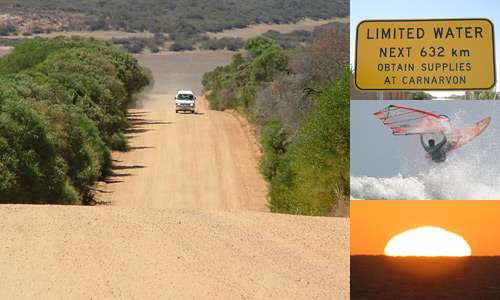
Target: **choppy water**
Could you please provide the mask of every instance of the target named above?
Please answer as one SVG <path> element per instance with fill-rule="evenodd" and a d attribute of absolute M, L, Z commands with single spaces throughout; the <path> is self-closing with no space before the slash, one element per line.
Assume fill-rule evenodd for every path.
<path fill-rule="evenodd" d="M 360 176 L 350 176 L 350 185 L 351 199 L 382 200 L 500 200 L 500 144 L 495 140 L 500 139 L 491 132 L 487 134 L 485 130 L 484 136 L 453 152 L 449 153 L 447 160 L 441 164 L 436 164 L 427 159 L 421 158 L 423 152 L 407 153 L 398 175 L 389 178 Z"/>

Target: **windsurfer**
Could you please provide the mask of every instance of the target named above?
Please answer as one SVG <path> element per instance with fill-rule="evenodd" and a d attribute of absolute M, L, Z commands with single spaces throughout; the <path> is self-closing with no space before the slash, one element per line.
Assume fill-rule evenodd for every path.
<path fill-rule="evenodd" d="M 453 148 L 455 143 L 450 143 L 447 139 L 445 134 L 441 131 L 442 132 L 438 132 L 442 135 L 442 139 L 437 145 L 434 139 L 429 139 L 428 142 L 428 146 L 424 141 L 424 135 L 420 134 L 421 141 L 422 145 L 426 151 L 427 152 L 428 152 L 431 157 L 432 161 L 436 163 L 441 163 L 445 161 L 446 159 L 446 154 L 447 150 Z"/>
<path fill-rule="evenodd" d="M 446 154 L 459 148 L 467 144 L 474 139 L 487 128 L 491 120 L 490 116 L 478 122 L 473 126 L 461 131 L 451 126 L 449 118 L 444 115 L 437 115 L 433 113 L 411 108 L 395 105 L 389 105 L 389 106 L 373 114 L 391 129 L 394 135 L 420 135 L 422 145 L 427 153 L 426 158 L 431 158 L 433 162 L 440 163 L 446 161 Z M 427 143 L 424 140 L 424 135 L 432 135 L 434 139 L 429 139 Z M 449 139 L 446 137 L 445 132 L 451 136 Z M 439 133 L 442 137 L 438 137 Z"/>

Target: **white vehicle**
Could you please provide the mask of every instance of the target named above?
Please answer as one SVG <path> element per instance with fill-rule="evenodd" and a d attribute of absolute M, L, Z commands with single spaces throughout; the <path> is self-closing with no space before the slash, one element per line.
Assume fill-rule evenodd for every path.
<path fill-rule="evenodd" d="M 175 98 L 175 109 L 177 114 L 179 110 L 180 111 L 189 111 L 192 113 L 196 112 L 195 111 L 195 102 L 196 98 L 191 90 L 179 90 Z"/>

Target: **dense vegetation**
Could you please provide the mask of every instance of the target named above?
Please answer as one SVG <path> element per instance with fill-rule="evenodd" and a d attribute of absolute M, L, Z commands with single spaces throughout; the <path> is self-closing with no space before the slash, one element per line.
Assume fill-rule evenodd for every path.
<path fill-rule="evenodd" d="M 270 183 L 269 204 L 271 211 L 300 214 L 345 216 L 349 214 L 349 72 L 348 31 L 331 28 L 326 30 L 313 42 L 291 50 L 285 50 L 270 38 L 262 36 L 250 39 L 243 45 L 249 55 L 234 54 L 230 65 L 218 68 L 203 75 L 203 83 L 206 89 L 212 91 L 208 97 L 212 109 L 236 108 L 249 115 L 252 120 L 261 127 L 261 141 L 264 152 L 260 164 L 261 172 Z"/>
<path fill-rule="evenodd" d="M 84 29 L 99 30 L 149 31 L 155 33 L 168 33 L 173 40 L 181 41 L 187 37 L 208 31 L 213 32 L 219 32 L 225 29 L 245 27 L 253 23 L 285 23 L 294 22 L 304 18 L 316 18 L 327 19 L 335 17 L 344 17 L 349 15 L 349 0 L 304 0 L 300 1 L 292 0 L 234 0 L 230 1 L 196 0 L 185 1 L 169 0 L 162 1 L 152 0 L 84 0 L 80 1 L 52 0 L 8 0 L 2 2 L 4 12 L 7 8 L 29 10 L 39 13 L 45 10 L 75 14 L 79 13 L 85 16 L 80 23 L 73 19 L 68 28 L 74 30 L 80 30 Z M 13 27 L 5 27 L 4 31 L 13 31 Z"/>
<path fill-rule="evenodd" d="M 105 1 L 86 0 L 76 3 L 59 0 L 8 0 L 0 4 L 0 11 L 17 17 L 9 20 L 0 21 L 0 36 L 20 36 L 13 39 L 0 39 L 0 46 L 9 46 L 36 34 L 70 30 L 81 31 L 112 30 L 132 32 L 152 32 L 156 35 L 150 38 L 138 37 L 117 40 L 112 41 L 123 49 L 132 53 L 141 53 L 145 48 L 155 53 L 163 49 L 174 51 L 187 51 L 195 49 L 212 50 L 224 49 L 231 50 L 241 49 L 244 41 L 240 38 L 210 38 L 203 33 L 220 31 L 233 28 L 242 28 L 252 24 L 271 23 L 291 23 L 305 18 L 322 19 L 349 16 L 349 1 L 345 0 L 327 1 L 329 0 L 313 1 L 278 0 L 268 1 L 261 0 L 253 1 L 240 0 L 230 1 L 220 1 L 200 0 L 183 2 L 169 0 L 165 1 L 146 0 L 138 1 L 119 0 Z M 297 31 L 290 34 L 282 35 L 276 32 L 270 32 L 266 35 L 276 40 L 285 49 L 292 48 L 311 38 L 311 33 L 306 31 Z"/>
<path fill-rule="evenodd" d="M 211 38 L 205 34 L 184 39 L 181 41 L 176 41 L 170 44 L 167 50 L 176 52 L 181 51 L 190 51 L 195 49 L 208 50 L 223 50 L 236 51 L 242 49 L 244 42 L 242 38 L 224 37 L 219 39 L 215 38 Z M 342 31 L 347 29 L 347 27 L 335 22 L 333 22 L 317 27 L 311 32 L 305 30 L 295 31 L 290 33 L 282 34 L 279 32 L 270 30 L 262 35 L 270 38 L 284 49 L 292 49 L 306 42 L 312 41 L 323 33 L 328 28 L 335 28 Z M 149 49 L 152 53 L 156 53 L 160 51 L 168 40 L 163 34 L 156 33 L 154 38 L 133 38 L 113 39 L 112 42 L 130 53 L 142 53 L 145 48 Z M 3 43 L 0 39 L 0 45 Z"/>
<path fill-rule="evenodd" d="M 272 39 L 280 46 L 284 49 L 292 49 L 297 47 L 304 43 L 313 41 L 319 37 L 327 30 L 331 28 L 334 28 L 342 32 L 347 33 L 348 27 L 342 24 L 335 22 L 331 22 L 329 23 L 315 27 L 313 31 L 311 32 L 304 30 L 296 30 L 290 33 L 282 34 L 279 32 L 271 30 L 261 35 L 268 37 Z"/>
<path fill-rule="evenodd" d="M 0 203 L 39 203 L 70 204 L 87 203 L 93 196 L 90 188 L 99 179 L 111 173 L 111 160 L 110 149 L 126 150 L 127 142 L 123 132 L 128 126 L 126 119 L 127 108 L 136 93 L 149 83 L 150 77 L 146 71 L 138 66 L 136 59 L 127 53 L 113 47 L 110 43 L 92 38 L 61 38 L 52 39 L 36 39 L 17 45 L 13 53 L 0 59 Z"/>

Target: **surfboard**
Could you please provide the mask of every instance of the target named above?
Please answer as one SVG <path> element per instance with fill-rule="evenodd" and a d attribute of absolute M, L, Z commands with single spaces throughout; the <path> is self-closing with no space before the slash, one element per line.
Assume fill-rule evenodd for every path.
<path fill-rule="evenodd" d="M 446 153 L 459 149 L 473 140 L 483 132 L 487 128 L 491 120 L 490 116 L 478 122 L 473 126 L 469 128 L 463 130 L 459 133 L 448 139 L 449 144 L 453 144 L 455 141 L 455 145 L 449 149 L 445 149 Z M 430 154 L 426 154 L 425 158 L 430 158 Z"/>

